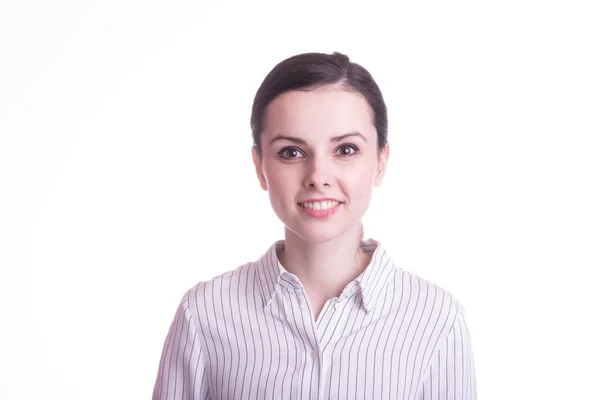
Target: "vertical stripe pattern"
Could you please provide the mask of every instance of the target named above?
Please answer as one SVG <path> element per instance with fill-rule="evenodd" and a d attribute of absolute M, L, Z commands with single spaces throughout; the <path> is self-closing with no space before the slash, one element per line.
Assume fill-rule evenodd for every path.
<path fill-rule="evenodd" d="M 377 241 L 364 241 L 365 250 L 372 253 L 371 261 L 361 275 L 347 285 L 339 296 L 328 300 L 315 322 L 309 300 L 300 280 L 284 269 L 277 259 L 277 249 L 285 246 L 283 241 L 275 242 L 261 258 L 205 282 L 199 283 L 186 292 L 177 310 L 163 347 L 153 394 L 153 400 L 222 399 L 330 399 L 477 400 L 475 372 L 468 328 L 463 307 L 448 291 L 397 267 Z"/>

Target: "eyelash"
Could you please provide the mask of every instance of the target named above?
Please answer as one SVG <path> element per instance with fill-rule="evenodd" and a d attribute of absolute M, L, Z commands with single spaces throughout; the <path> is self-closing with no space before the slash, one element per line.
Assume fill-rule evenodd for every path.
<path fill-rule="evenodd" d="M 300 157 L 286 157 L 285 154 L 286 152 L 294 150 L 300 153 L 302 153 L 302 152 L 299 148 L 295 147 L 288 146 L 281 149 L 278 153 L 279 158 L 286 160 L 292 160 Z M 355 151 L 351 154 L 345 155 L 339 155 L 342 157 L 348 157 L 353 156 L 357 154 L 359 150 L 358 147 L 352 144 L 345 144 L 343 145 L 342 145 L 336 149 L 336 154 L 340 149 L 347 148 L 345 147 L 350 148 L 354 150 Z"/>

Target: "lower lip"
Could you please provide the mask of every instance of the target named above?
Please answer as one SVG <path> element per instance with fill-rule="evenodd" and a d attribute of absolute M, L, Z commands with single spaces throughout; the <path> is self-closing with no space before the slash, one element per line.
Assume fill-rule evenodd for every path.
<path fill-rule="evenodd" d="M 302 211 L 312 217 L 317 218 L 325 218 L 335 213 L 343 203 L 338 203 L 337 205 L 329 209 L 325 210 L 316 210 L 307 208 L 300 205 L 299 206 Z"/>

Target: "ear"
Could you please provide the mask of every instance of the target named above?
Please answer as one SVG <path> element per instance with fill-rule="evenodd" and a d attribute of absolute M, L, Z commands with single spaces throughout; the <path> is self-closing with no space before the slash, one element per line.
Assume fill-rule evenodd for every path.
<path fill-rule="evenodd" d="M 254 146 L 252 149 L 252 156 L 258 180 L 263 190 L 267 191 L 268 189 L 267 182 L 263 172 L 262 166 L 262 162 L 260 157 L 257 153 L 257 152 Z"/>
<path fill-rule="evenodd" d="M 378 163 L 378 170 L 374 180 L 374 186 L 378 186 L 381 184 L 387 168 L 387 164 L 389 157 L 390 146 L 389 142 L 380 153 Z"/>

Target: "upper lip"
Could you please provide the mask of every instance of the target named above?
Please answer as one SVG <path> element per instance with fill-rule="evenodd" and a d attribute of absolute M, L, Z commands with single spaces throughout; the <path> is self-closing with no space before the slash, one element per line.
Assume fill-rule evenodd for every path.
<path fill-rule="evenodd" d="M 317 202 L 332 201 L 338 202 L 342 203 L 342 201 L 334 198 L 310 198 L 312 199 L 307 199 L 300 202 L 301 203 Z"/>

